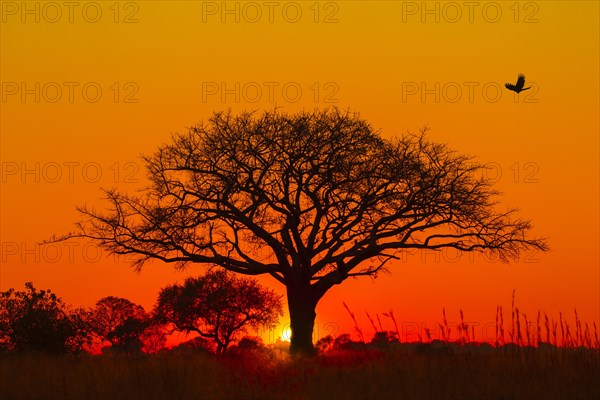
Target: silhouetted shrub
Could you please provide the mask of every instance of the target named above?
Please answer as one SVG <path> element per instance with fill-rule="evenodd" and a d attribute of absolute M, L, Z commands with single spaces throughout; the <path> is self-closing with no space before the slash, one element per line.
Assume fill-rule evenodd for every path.
<path fill-rule="evenodd" d="M 82 309 L 71 309 L 55 294 L 48 290 L 37 291 L 31 282 L 26 282 L 26 291 L 16 291 L 12 288 L 4 292 L 0 292 L 0 348 L 6 350 L 55 353 L 78 352 L 87 344 L 91 343 L 91 333 L 89 329 L 89 313 Z"/>
<path fill-rule="evenodd" d="M 142 352 L 153 353 L 161 349 L 166 341 L 164 327 L 154 318 L 144 310 L 142 306 L 133 303 L 127 299 L 113 296 L 101 298 L 97 303 L 92 313 L 91 327 L 96 337 L 101 343 L 107 341 L 112 345 L 114 351 L 132 353 Z"/>
<path fill-rule="evenodd" d="M 274 326 L 282 312 L 281 297 L 275 294 L 272 290 L 262 287 L 256 280 L 247 278 L 240 278 L 224 270 L 210 272 L 203 276 L 196 278 L 188 278 L 182 285 L 176 284 L 163 288 L 159 294 L 158 301 L 155 311 L 156 318 L 162 323 L 171 325 L 174 330 L 186 333 L 196 333 L 215 342 L 217 354 L 222 354 L 235 339 L 239 335 L 246 332 L 247 327 Z"/>

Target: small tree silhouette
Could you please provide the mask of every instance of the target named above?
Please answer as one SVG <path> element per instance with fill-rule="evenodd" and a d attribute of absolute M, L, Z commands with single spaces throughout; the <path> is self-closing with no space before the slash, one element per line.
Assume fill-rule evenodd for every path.
<path fill-rule="evenodd" d="M 16 291 L 12 288 L 4 292 L 0 292 L 0 348 L 6 350 L 53 353 L 78 352 L 86 345 L 91 344 L 91 333 L 88 325 L 89 313 L 80 308 L 72 310 L 55 294 L 48 290 L 36 290 L 32 282 L 26 282 L 26 291 Z"/>
<path fill-rule="evenodd" d="M 248 327 L 258 327 L 262 326 L 273 327 L 282 313 L 282 307 L 280 297 L 270 290 L 260 286 L 256 280 L 245 278 L 238 278 L 225 271 L 211 271 L 202 277 L 194 278 L 189 278 L 181 285 L 175 284 L 162 289 L 159 294 L 155 314 L 160 321 L 173 324 L 174 329 L 187 333 L 194 332 L 215 342 L 217 354 L 223 354 L 238 334 L 245 332 Z"/>
<path fill-rule="evenodd" d="M 334 109 L 289 114 L 275 110 L 258 116 L 252 113 L 215 113 L 208 122 L 173 137 L 172 142 L 159 148 L 153 155 L 144 158 L 151 183 L 144 196 L 129 195 L 113 190 L 105 191 L 112 209 L 107 214 L 83 207 L 79 209 L 87 219 L 78 224 L 79 230 L 57 240 L 79 237 L 91 238 L 112 253 L 133 255 L 138 268 L 152 258 L 184 267 L 188 262 L 214 265 L 246 275 L 268 274 L 286 287 L 292 332 L 290 352 L 313 354 L 312 336 L 317 304 L 329 289 L 351 277 L 376 275 L 406 252 L 424 249 L 492 252 L 505 261 L 527 249 L 547 250 L 545 240 L 529 237 L 530 223 L 515 217 L 515 209 L 499 212 L 491 182 L 482 172 L 486 167 L 467 156 L 457 154 L 444 145 L 427 141 L 425 133 L 385 139 L 357 114 Z"/>
<path fill-rule="evenodd" d="M 165 343 L 165 334 L 159 323 L 140 306 L 122 297 L 108 296 L 99 300 L 92 312 L 91 328 L 97 338 L 103 341 L 108 341 L 112 346 L 111 350 L 127 352 L 138 352 L 142 350 L 149 352 L 156 352 Z"/>
<path fill-rule="evenodd" d="M 97 301 L 92 313 L 92 328 L 97 337 L 102 341 L 108 341 L 113 346 L 117 345 L 120 340 L 120 336 L 117 331 L 129 320 L 145 320 L 147 317 L 146 313 L 142 306 L 133 303 L 129 300 L 124 298 L 112 296 L 107 296 Z"/>

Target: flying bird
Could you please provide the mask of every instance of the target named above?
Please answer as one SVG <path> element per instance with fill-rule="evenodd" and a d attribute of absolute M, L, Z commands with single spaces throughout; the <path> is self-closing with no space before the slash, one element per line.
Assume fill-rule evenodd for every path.
<path fill-rule="evenodd" d="M 513 91 L 517 93 L 520 93 L 521 91 L 530 89 L 531 87 L 524 88 L 525 82 L 525 77 L 523 74 L 519 74 L 518 77 L 517 81 L 515 85 L 508 83 L 504 84 L 506 88 Z"/>

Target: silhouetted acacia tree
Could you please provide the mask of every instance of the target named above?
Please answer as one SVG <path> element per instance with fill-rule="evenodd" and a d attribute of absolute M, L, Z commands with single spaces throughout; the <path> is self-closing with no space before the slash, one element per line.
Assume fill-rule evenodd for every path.
<path fill-rule="evenodd" d="M 81 351 L 84 346 L 91 344 L 91 334 L 88 323 L 90 314 L 84 309 L 71 309 L 55 294 L 48 290 L 36 290 L 31 282 L 26 282 L 26 291 L 16 291 L 12 288 L 4 292 L 0 292 L 0 348 L 7 350 L 54 353 L 75 352 Z"/>
<path fill-rule="evenodd" d="M 156 308 L 154 312 L 160 321 L 171 323 L 175 329 L 187 333 L 194 332 L 215 342 L 217 355 L 225 352 L 232 341 L 237 335 L 246 331 L 248 327 L 273 327 L 282 313 L 281 298 L 271 290 L 260 286 L 255 279 L 238 278 L 223 270 L 209 272 L 203 276 L 196 278 L 189 278 L 181 285 L 177 284 L 166 287 L 160 291 Z"/>
<path fill-rule="evenodd" d="M 133 303 L 129 300 L 124 298 L 112 296 L 107 296 L 97 301 L 92 316 L 92 323 L 93 331 L 100 340 L 109 342 L 113 346 L 117 344 L 119 340 L 118 335 L 114 332 L 129 319 L 138 319 L 142 320 L 146 318 L 146 313 L 143 307 Z"/>
<path fill-rule="evenodd" d="M 148 327 L 149 323 L 147 318 L 142 318 L 131 317 L 126 319 L 123 323 L 116 327 L 108 336 L 109 340 L 113 343 L 111 348 L 115 351 L 119 352 L 134 353 L 138 353 L 142 351 L 143 343 L 143 335 Z"/>
<path fill-rule="evenodd" d="M 140 306 L 127 299 L 113 296 L 108 296 L 99 300 L 92 312 L 91 327 L 95 335 L 102 341 L 107 341 L 112 345 L 112 350 L 128 352 L 137 352 L 143 350 L 149 352 L 155 352 L 160 349 L 166 340 L 164 330 L 157 321 Z"/>
<path fill-rule="evenodd" d="M 79 224 L 80 230 L 62 238 L 89 237 L 113 253 L 134 255 L 138 269 L 149 259 L 158 259 L 182 267 L 188 263 L 215 265 L 242 274 L 268 274 L 286 287 L 292 329 L 291 352 L 313 353 L 312 334 L 317 303 L 330 288 L 350 277 L 375 275 L 402 253 L 421 249 L 471 251 L 489 251 L 505 260 L 527 249 L 546 250 L 545 240 L 528 237 L 530 223 L 515 216 L 515 210 L 500 211 L 494 199 L 497 193 L 483 172 L 486 167 L 469 157 L 455 153 L 445 145 L 431 142 L 423 134 L 384 138 L 356 114 L 335 109 L 289 114 L 276 110 L 258 115 L 251 113 L 215 113 L 208 121 L 172 138 L 172 142 L 161 147 L 152 155 L 144 158 L 151 183 L 144 196 L 130 195 L 113 190 L 106 191 L 111 208 L 107 214 L 85 207 L 79 209 L 87 218 Z"/>

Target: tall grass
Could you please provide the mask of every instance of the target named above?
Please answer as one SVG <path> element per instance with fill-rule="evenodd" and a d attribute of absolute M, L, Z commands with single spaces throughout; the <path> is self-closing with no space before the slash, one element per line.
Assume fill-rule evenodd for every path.
<path fill-rule="evenodd" d="M 384 321 L 376 314 L 365 312 L 376 337 L 388 338 L 389 342 L 383 347 L 379 341 L 368 343 L 356 315 L 344 301 L 343 305 L 354 324 L 354 330 L 361 343 L 357 346 L 334 350 L 311 359 L 293 358 L 274 351 L 276 347 L 218 357 L 193 351 L 165 351 L 150 355 L 127 356 L 116 354 L 94 356 L 90 354 L 54 356 L 0 353 L 0 399 L 90 399 L 114 400 L 159 399 L 262 399 L 300 400 L 321 398 L 336 399 L 396 399 L 401 398 L 424 399 L 583 399 L 600 398 L 600 346 L 596 322 L 591 325 L 580 320 L 576 309 L 572 323 L 560 312 L 557 320 L 539 310 L 532 321 L 518 306 L 513 292 L 510 314 L 510 326 L 505 327 L 504 308 L 497 306 L 495 318 L 495 338 L 489 338 L 489 345 L 482 344 L 483 338 L 477 337 L 474 324 L 468 323 L 464 311 L 459 308 L 457 324 L 451 324 L 443 307 L 438 338 L 426 327 L 424 336 L 419 334 L 417 343 L 407 343 L 392 309 L 383 313 Z M 457 330 L 453 338 L 453 325 Z"/>
<path fill-rule="evenodd" d="M 435 324 L 439 329 L 439 336 L 433 338 L 431 329 L 424 327 L 425 337 L 419 330 L 416 334 L 418 342 L 431 342 L 436 339 L 444 342 L 457 344 L 488 343 L 496 347 L 511 345 L 531 347 L 539 347 L 545 345 L 566 348 L 586 348 L 600 351 L 600 342 L 596 322 L 591 323 L 594 329 L 590 329 L 590 324 L 581 320 L 575 307 L 574 312 L 574 322 L 569 322 L 560 311 L 558 321 L 544 312 L 542 322 L 542 310 L 538 309 L 535 320 L 530 320 L 528 316 L 517 304 L 515 291 L 513 290 L 511 304 L 511 324 L 508 330 L 508 341 L 505 334 L 504 313 L 502 305 L 497 306 L 495 318 L 495 337 L 477 337 L 475 329 L 476 324 L 467 324 L 463 310 L 459 309 L 458 322 L 453 324 L 448 322 L 445 306 L 442 310 L 442 319 Z M 383 313 L 394 325 L 389 331 L 394 333 L 399 342 L 409 341 L 408 337 L 403 336 L 392 310 Z M 349 314 L 354 324 L 354 330 L 357 334 L 360 341 L 366 343 L 365 334 L 358 321 L 355 314 L 344 301 L 343 305 Z M 386 330 L 377 313 L 377 325 L 368 310 L 366 313 L 367 318 L 375 334 Z M 453 326 L 457 328 L 456 337 L 452 336 Z M 557 333 L 560 325 L 560 334 Z"/>
<path fill-rule="evenodd" d="M 344 301 L 343 303 L 344 307 L 345 307 L 354 323 L 354 327 L 355 331 L 358 335 L 361 341 L 361 342 L 366 343 L 366 341 L 362 330 L 356 319 L 355 315 L 350 309 Z"/>
<path fill-rule="evenodd" d="M 273 360 L 259 354 L 240 358 L 219 357 L 198 353 L 183 353 L 171 352 L 135 357 L 113 355 L 89 356 L 0 355 L 0 398 L 15 400 L 44 399 L 128 400 L 179 399 L 258 399 L 262 400 L 347 399 L 545 399 L 585 399 L 600 398 L 599 357 L 598 352 L 587 350 L 559 349 L 555 352 L 527 352 L 526 357 L 515 356 L 512 352 L 499 351 L 475 353 L 419 352 L 373 352 L 357 351 L 339 352 L 311 359 L 295 359 Z"/>
<path fill-rule="evenodd" d="M 387 313 L 383 313 L 383 315 L 389 318 L 393 323 L 395 329 L 397 340 L 398 338 L 399 342 L 402 342 L 401 333 L 396 320 L 394 316 L 393 310 L 390 309 Z"/>

